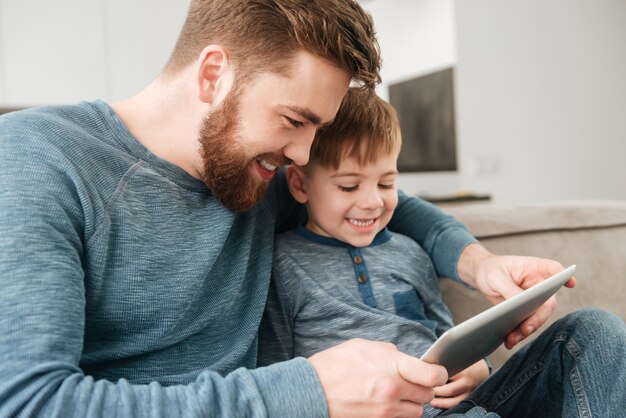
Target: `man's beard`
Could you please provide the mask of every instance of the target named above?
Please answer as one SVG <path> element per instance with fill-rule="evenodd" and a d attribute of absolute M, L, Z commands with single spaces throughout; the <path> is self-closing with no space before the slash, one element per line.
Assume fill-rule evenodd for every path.
<path fill-rule="evenodd" d="M 252 175 L 251 167 L 257 162 L 247 156 L 243 145 L 238 118 L 239 103 L 238 99 L 239 95 L 235 92 L 231 92 L 224 100 L 222 104 L 205 118 L 200 126 L 199 139 L 204 169 L 202 178 L 206 186 L 220 203 L 232 211 L 239 212 L 244 212 L 252 209 L 261 198 L 267 189 L 268 183 Z M 263 158 L 262 154 L 256 158 Z"/>
<path fill-rule="evenodd" d="M 245 142 L 241 136 L 241 126 L 239 120 L 239 91 L 231 91 L 219 107 L 205 117 L 200 126 L 200 151 L 204 168 L 202 179 L 205 185 L 226 208 L 236 212 L 245 212 L 253 208 L 256 203 L 261 199 L 267 190 L 268 182 L 255 177 L 252 173 L 253 166 L 257 164 L 256 160 L 265 160 L 277 166 L 285 165 L 290 163 L 289 159 L 270 153 L 260 154 L 251 158 L 247 154 L 244 146 Z"/>

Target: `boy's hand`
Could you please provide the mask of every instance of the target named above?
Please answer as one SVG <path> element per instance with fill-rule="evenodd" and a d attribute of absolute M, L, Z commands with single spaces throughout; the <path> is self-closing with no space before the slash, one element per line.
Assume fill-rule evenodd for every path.
<path fill-rule="evenodd" d="M 489 376 L 489 371 L 487 363 L 482 360 L 453 376 L 447 384 L 434 388 L 435 398 L 429 403 L 434 407 L 442 409 L 448 409 L 454 407 L 461 401 L 469 396 L 473 390 Z"/>
<path fill-rule="evenodd" d="M 359 339 L 354 339 L 315 354 L 309 359 L 317 374 L 325 394 L 330 418 L 349 417 L 394 417 L 405 416 L 418 417 L 422 415 L 422 405 L 430 401 L 434 394 L 433 387 L 445 384 L 448 376 L 444 367 L 423 362 L 415 357 L 400 352 L 393 344 Z"/>

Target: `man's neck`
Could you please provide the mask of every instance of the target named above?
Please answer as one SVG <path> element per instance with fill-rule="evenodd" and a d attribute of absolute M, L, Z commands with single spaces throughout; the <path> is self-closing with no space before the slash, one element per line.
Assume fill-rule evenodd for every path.
<path fill-rule="evenodd" d="M 148 87 L 137 95 L 111 105 L 114 111 L 134 137 L 155 155 L 164 160 L 179 167 L 195 178 L 200 179 L 201 162 L 197 144 L 198 127 L 203 116 L 203 108 L 200 103 L 193 100 L 193 88 L 185 84 L 189 77 L 181 76 L 165 80 L 160 78 L 151 83 Z"/>

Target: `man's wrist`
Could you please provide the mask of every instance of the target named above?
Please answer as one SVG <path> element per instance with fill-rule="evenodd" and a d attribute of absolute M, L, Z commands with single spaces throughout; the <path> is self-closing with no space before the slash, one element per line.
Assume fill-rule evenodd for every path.
<path fill-rule="evenodd" d="M 476 288 L 476 279 L 478 270 L 481 263 L 486 259 L 495 255 L 478 243 L 473 243 L 466 246 L 461 253 L 457 267 L 457 273 L 460 280 L 473 287 Z"/>
<path fill-rule="evenodd" d="M 268 417 L 283 416 L 305 418 L 309 417 L 313 418 L 328 417 L 328 408 L 326 397 L 316 371 L 308 359 L 298 357 L 284 362 L 275 363 L 271 365 L 253 370 L 253 375 L 257 382 L 264 401 Z"/>

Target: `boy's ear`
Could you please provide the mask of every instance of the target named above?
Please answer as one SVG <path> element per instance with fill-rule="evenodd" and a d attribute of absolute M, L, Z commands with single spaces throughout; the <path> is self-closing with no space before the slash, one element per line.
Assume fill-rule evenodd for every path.
<path fill-rule="evenodd" d="M 292 164 L 287 167 L 286 172 L 287 181 L 290 192 L 296 201 L 302 204 L 306 203 L 308 199 L 304 186 L 304 175 L 300 169 Z"/>
<path fill-rule="evenodd" d="M 201 102 L 216 105 L 221 102 L 232 88 L 234 79 L 233 68 L 229 60 L 226 50 L 222 47 L 218 45 L 208 45 L 203 50 L 199 56 L 197 62 L 197 66 L 196 77 L 198 93 L 198 98 Z"/>

